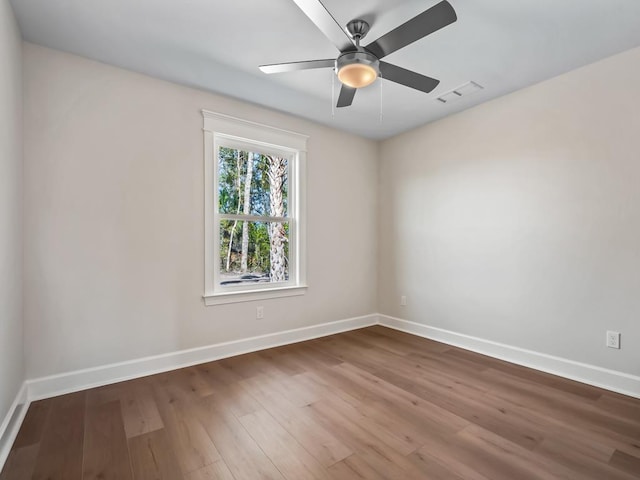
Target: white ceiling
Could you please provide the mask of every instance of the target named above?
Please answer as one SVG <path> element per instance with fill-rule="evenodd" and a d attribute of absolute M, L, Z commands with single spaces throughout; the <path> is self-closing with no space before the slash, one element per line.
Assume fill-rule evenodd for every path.
<path fill-rule="evenodd" d="M 382 80 L 358 92 L 351 107 L 332 111 L 332 70 L 312 70 L 268 76 L 257 69 L 259 64 L 337 57 L 337 50 L 291 0 L 11 0 L 25 39 L 37 43 L 164 79 L 253 102 L 371 138 L 385 138 L 622 51 L 640 45 L 640 0 L 451 0 L 459 21 L 385 58 L 389 62 L 441 80 L 440 85 L 429 95 Z M 434 0 L 323 0 L 324 4 L 342 26 L 354 18 L 366 19 L 372 26 L 364 45 L 438 2 Z M 437 96 L 470 80 L 485 86 L 485 90 L 450 105 L 436 101 Z"/>

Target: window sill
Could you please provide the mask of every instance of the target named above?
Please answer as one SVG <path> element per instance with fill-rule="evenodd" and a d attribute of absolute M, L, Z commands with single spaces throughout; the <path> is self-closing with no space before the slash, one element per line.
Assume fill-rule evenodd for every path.
<path fill-rule="evenodd" d="M 215 293 L 205 294 L 203 297 L 206 306 L 245 302 L 268 299 L 304 295 L 307 289 L 306 285 L 300 286 L 292 286 L 266 289 L 242 291 L 237 292 Z"/>

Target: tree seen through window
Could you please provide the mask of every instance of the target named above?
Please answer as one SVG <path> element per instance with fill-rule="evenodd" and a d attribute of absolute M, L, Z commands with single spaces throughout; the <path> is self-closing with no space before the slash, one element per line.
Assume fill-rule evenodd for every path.
<path fill-rule="evenodd" d="M 218 205 L 220 217 L 220 240 L 219 257 L 220 285 L 268 282 L 283 282 L 289 279 L 289 235 L 290 231 L 288 205 L 288 158 L 224 147 L 219 147 L 218 152 Z"/>

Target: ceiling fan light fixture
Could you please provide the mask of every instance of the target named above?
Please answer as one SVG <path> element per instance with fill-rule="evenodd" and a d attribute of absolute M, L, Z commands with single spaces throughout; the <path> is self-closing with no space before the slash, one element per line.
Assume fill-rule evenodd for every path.
<path fill-rule="evenodd" d="M 370 85 L 376 80 L 379 75 L 379 62 L 377 58 L 368 52 L 362 51 L 348 52 L 341 55 L 336 61 L 336 70 L 338 78 L 342 84 L 346 85 L 353 88 L 361 88 Z"/>
<path fill-rule="evenodd" d="M 375 81 L 378 75 L 376 71 L 371 66 L 363 64 L 356 63 L 343 66 L 338 72 L 338 77 L 341 83 L 353 88 L 361 88 L 369 85 Z"/>

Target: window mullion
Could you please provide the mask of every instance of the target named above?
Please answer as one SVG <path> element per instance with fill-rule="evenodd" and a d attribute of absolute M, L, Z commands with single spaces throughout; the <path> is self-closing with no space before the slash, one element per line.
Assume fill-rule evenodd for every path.
<path fill-rule="evenodd" d="M 230 214 L 218 213 L 219 220 L 227 220 L 248 221 L 269 223 L 270 222 L 284 223 L 290 221 L 290 217 L 283 217 L 261 216 L 252 215 L 236 214 Z"/>

